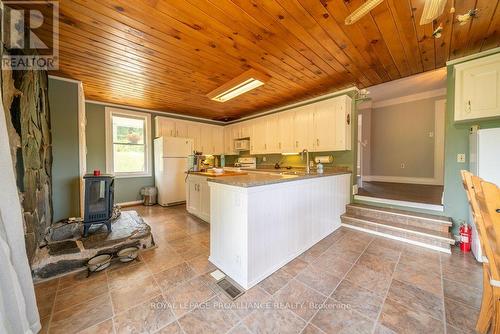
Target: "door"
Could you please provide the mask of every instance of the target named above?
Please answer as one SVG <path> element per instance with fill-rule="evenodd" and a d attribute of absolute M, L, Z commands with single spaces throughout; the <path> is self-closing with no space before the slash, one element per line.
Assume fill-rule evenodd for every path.
<path fill-rule="evenodd" d="M 363 188 L 363 179 L 362 175 L 363 167 L 363 160 L 362 162 L 363 154 L 363 133 L 362 122 L 363 118 L 361 113 L 358 116 L 358 133 L 357 144 L 358 142 L 357 149 L 357 184 L 359 188 Z"/>
<path fill-rule="evenodd" d="M 168 137 L 164 138 L 163 149 L 163 157 L 183 158 L 187 158 L 192 153 L 193 149 L 193 140 L 188 138 L 182 138 Z"/>
<path fill-rule="evenodd" d="M 164 173 L 163 184 L 159 186 L 164 189 L 165 199 L 164 201 L 167 205 L 179 202 L 182 202 L 186 200 L 186 192 L 185 173 L 187 169 L 187 158 L 164 158 Z"/>

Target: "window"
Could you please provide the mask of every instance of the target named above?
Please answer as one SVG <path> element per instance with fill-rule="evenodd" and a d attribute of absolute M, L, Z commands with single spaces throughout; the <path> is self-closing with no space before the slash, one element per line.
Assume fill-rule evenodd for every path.
<path fill-rule="evenodd" d="M 108 173 L 113 173 L 117 177 L 132 177 L 151 176 L 151 139 L 150 130 L 151 118 L 149 114 L 107 107 L 106 112 L 106 168 Z"/>

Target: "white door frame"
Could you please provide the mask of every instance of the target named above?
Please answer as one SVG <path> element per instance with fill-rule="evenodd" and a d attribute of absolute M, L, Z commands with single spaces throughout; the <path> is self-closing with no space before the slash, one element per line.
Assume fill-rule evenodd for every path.
<path fill-rule="evenodd" d="M 86 158 L 87 154 L 86 137 L 86 125 L 85 102 L 85 98 L 84 93 L 83 86 L 82 82 L 78 82 L 78 120 L 79 142 L 79 170 L 80 178 L 79 182 L 80 188 L 80 216 L 84 218 L 84 182 L 83 177 L 86 173 Z"/>

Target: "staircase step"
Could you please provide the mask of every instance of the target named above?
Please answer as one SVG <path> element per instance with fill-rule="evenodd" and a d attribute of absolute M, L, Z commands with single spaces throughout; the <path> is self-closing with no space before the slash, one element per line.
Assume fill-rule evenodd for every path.
<path fill-rule="evenodd" d="M 448 253 L 451 252 L 450 246 L 454 244 L 455 242 L 450 233 L 446 232 L 431 230 L 424 228 L 406 224 L 393 222 L 375 218 L 368 218 L 364 216 L 354 215 L 350 213 L 347 213 L 341 216 L 342 225 L 346 227 L 355 229 L 397 240 Z"/>
<path fill-rule="evenodd" d="M 435 231 L 448 232 L 450 227 L 452 226 L 452 220 L 448 217 L 428 214 L 396 209 L 359 204 L 347 204 L 347 213 L 351 215 L 359 216 L 367 218 L 369 220 L 374 219 L 403 224 Z"/>

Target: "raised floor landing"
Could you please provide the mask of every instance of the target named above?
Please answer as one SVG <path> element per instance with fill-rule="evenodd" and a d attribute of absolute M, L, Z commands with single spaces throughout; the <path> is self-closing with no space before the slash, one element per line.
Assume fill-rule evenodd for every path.
<path fill-rule="evenodd" d="M 371 197 L 401 201 L 421 203 L 435 205 L 442 205 L 442 196 L 444 187 L 439 185 L 424 185 L 420 184 L 398 183 L 381 182 L 371 181 L 364 181 L 362 187 L 358 189 L 358 195 L 362 196 Z"/>

